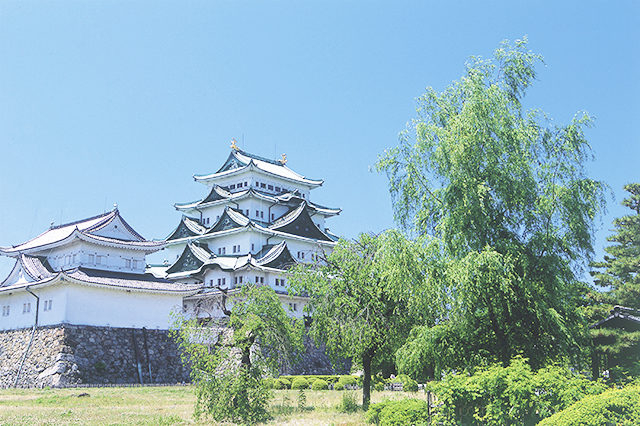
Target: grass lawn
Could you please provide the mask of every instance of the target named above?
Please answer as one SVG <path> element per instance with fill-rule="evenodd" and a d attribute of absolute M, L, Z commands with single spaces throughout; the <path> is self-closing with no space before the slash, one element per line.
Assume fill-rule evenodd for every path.
<path fill-rule="evenodd" d="M 159 425 L 182 424 L 210 424 L 210 422 L 196 422 L 193 417 L 193 406 L 194 402 L 193 387 L 174 387 L 46 389 L 0 389 L 0 425 L 27 424 L 101 424 L 148 424 Z M 364 425 L 363 411 L 349 414 L 337 412 L 344 391 L 305 391 L 307 402 L 305 410 L 298 410 L 298 391 L 288 390 L 276 391 L 272 404 L 273 424 L 338 425 Z M 397 399 L 405 397 L 426 398 L 423 392 L 414 393 L 394 392 L 372 392 L 372 402 L 377 402 L 387 399 Z M 356 392 L 357 400 L 361 401 L 361 392 Z M 78 397 L 83 393 L 88 393 L 88 396 Z"/>

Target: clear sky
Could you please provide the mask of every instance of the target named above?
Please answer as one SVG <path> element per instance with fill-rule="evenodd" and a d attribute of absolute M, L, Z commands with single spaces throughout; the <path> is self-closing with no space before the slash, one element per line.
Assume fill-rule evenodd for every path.
<path fill-rule="evenodd" d="M 428 85 L 440 90 L 463 73 L 465 60 L 472 55 L 490 56 L 501 40 L 529 36 L 530 48 L 544 56 L 546 65 L 539 68 L 539 79 L 526 97 L 527 106 L 545 109 L 558 123 L 566 123 L 578 110 L 587 110 L 597 118 L 595 127 L 587 131 L 596 159 L 588 166 L 593 177 L 608 182 L 615 196 L 596 236 L 600 255 L 613 218 L 627 212 L 619 204 L 623 197 L 622 184 L 640 180 L 640 2 L 634 1 L 481 1 L 223 1 L 1 1 L 0 10 L 0 245 L 18 244 L 57 224 L 101 213 L 116 204 L 129 223 L 147 238 L 164 238 L 181 218 L 172 203 L 191 201 L 206 196 L 206 188 L 192 180 L 192 174 L 216 171 L 228 154 L 230 138 L 236 138 L 243 150 L 274 158 L 286 152 L 291 168 L 309 177 L 326 179 L 324 186 L 312 192 L 313 201 L 343 208 L 343 213 L 328 223 L 333 232 L 350 238 L 363 231 L 378 231 L 394 226 L 386 178 L 368 170 L 380 153 L 396 143 L 398 133 L 415 114 L 415 100 Z M 0 259 L 0 274 L 4 277 L 13 261 Z"/>

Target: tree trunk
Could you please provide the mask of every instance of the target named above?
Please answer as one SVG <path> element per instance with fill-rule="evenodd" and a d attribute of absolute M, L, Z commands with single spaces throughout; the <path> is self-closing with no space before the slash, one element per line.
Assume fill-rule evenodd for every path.
<path fill-rule="evenodd" d="M 363 379 L 363 410 L 367 410 L 369 406 L 370 401 L 371 375 L 371 364 L 372 356 L 368 352 L 362 355 L 362 362 L 364 374 Z"/>

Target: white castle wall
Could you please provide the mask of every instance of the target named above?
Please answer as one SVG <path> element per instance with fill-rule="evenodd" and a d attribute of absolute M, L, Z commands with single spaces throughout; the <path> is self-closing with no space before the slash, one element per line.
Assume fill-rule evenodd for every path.
<path fill-rule="evenodd" d="M 32 291 L 40 297 L 39 324 L 43 326 L 61 324 L 68 324 L 119 327 L 127 327 L 157 329 L 168 329 L 170 325 L 170 312 L 174 309 L 182 309 L 182 294 L 164 294 L 130 291 L 124 289 L 89 286 L 65 282 L 41 288 L 33 287 Z M 10 306 L 8 316 L 0 316 L 0 330 L 5 330 L 32 327 L 35 319 L 36 299 L 24 290 L 16 290 L 0 298 L 0 306 Z M 30 303 L 30 312 L 23 313 L 25 303 Z"/>

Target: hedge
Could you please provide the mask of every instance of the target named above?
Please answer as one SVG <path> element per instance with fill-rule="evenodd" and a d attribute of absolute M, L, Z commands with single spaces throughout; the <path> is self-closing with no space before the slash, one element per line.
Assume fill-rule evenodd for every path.
<path fill-rule="evenodd" d="M 367 422 L 383 426 L 408 425 L 423 424 L 429 422 L 429 411 L 428 404 L 425 400 L 411 399 L 403 399 L 371 404 L 365 416 Z"/>
<path fill-rule="evenodd" d="M 640 425 L 640 385 L 630 385 L 622 389 L 612 389 L 597 395 L 588 396 L 580 400 L 563 410 L 541 421 L 538 425 L 543 426 L 553 425 L 557 426 L 574 425 L 578 424 L 587 426 L 612 424 L 619 425 Z"/>
<path fill-rule="evenodd" d="M 318 379 L 313 382 L 311 387 L 313 391 L 314 390 L 327 390 L 328 388 L 328 384 L 325 380 L 319 379 Z"/>
<path fill-rule="evenodd" d="M 297 377 L 292 381 L 291 385 L 291 389 L 306 389 L 310 386 L 309 385 L 308 381 L 303 377 Z"/>

